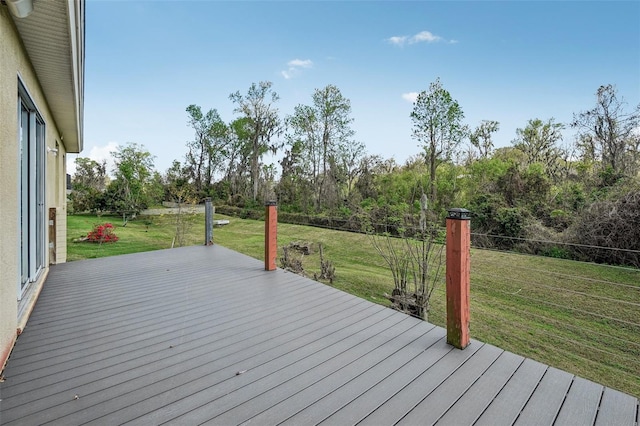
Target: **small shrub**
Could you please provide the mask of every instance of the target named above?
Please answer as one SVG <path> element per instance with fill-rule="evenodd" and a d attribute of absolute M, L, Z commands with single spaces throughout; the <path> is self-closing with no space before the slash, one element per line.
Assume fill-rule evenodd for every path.
<path fill-rule="evenodd" d="M 114 227 L 111 223 L 105 223 L 103 224 L 99 224 L 94 226 L 93 230 L 87 234 L 86 241 L 97 243 L 110 242 L 115 242 L 119 239 L 113 231 Z"/>
<path fill-rule="evenodd" d="M 328 280 L 331 285 L 336 277 L 335 271 L 335 267 L 331 261 L 327 259 L 324 259 L 323 252 L 322 244 L 319 243 L 320 263 L 321 270 L 320 274 L 314 274 L 314 280 L 319 281 L 320 279 L 324 280 Z"/>
<path fill-rule="evenodd" d="M 565 248 L 557 247 L 558 246 L 553 246 L 541 251 L 541 253 L 543 256 L 561 259 L 571 259 L 571 255 L 569 251 Z"/>

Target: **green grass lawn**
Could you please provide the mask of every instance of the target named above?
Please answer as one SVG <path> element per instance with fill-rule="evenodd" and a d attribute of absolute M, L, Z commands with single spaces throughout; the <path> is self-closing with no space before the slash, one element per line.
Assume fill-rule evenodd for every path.
<path fill-rule="evenodd" d="M 640 397 L 640 271 L 565 260 L 483 250 L 471 249 L 471 331 L 472 337 Z M 279 248 L 295 240 L 323 244 L 325 257 L 333 262 L 336 268 L 334 287 L 374 302 L 387 305 L 384 295 L 393 289 L 393 281 L 383 260 L 374 250 L 368 236 L 358 234 L 296 225 L 278 224 L 278 242 Z M 176 234 L 175 217 L 164 215 L 134 220 L 122 228 L 120 219 L 114 217 L 68 216 L 68 259 L 72 260 L 170 248 Z M 214 230 L 215 243 L 260 259 L 264 257 L 264 222 L 217 216 L 231 220 L 230 224 Z M 87 234 L 94 224 L 112 222 L 120 241 L 110 244 L 74 243 L 71 241 Z M 204 215 L 187 216 L 186 245 L 204 244 Z M 429 321 L 444 327 L 445 317 L 444 282 L 434 293 Z M 317 249 L 313 255 L 303 257 L 304 269 L 310 277 L 321 268 Z"/>
<path fill-rule="evenodd" d="M 67 256 L 68 261 L 109 256 L 155 250 L 171 248 L 176 234 L 175 216 L 167 214 L 161 216 L 145 217 L 130 221 L 123 227 L 122 218 L 115 216 L 75 215 L 67 217 L 67 235 L 68 239 Z M 119 238 L 119 242 L 100 244 L 74 241 L 86 235 L 94 226 L 106 222 L 113 223 L 115 233 Z M 192 214 L 183 216 L 187 225 L 186 240 L 186 245 L 195 245 L 204 242 L 204 222 L 203 215 Z"/>

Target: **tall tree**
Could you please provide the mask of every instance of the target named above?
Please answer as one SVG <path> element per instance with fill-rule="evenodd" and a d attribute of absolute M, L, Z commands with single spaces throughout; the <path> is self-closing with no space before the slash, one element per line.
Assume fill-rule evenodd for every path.
<path fill-rule="evenodd" d="M 153 178 L 154 158 L 143 146 L 135 143 L 128 143 L 127 145 L 118 147 L 117 150 L 111 153 L 114 159 L 115 165 L 113 171 L 115 178 L 108 186 L 110 209 L 121 213 L 125 216 L 138 213 L 142 209 L 147 207 L 150 200 L 150 188 Z"/>
<path fill-rule="evenodd" d="M 351 128 L 352 119 L 350 100 L 344 97 L 339 89 L 333 85 L 328 85 L 321 89 L 316 89 L 312 97 L 312 105 L 297 105 L 292 116 L 287 119 L 292 133 L 287 136 L 290 144 L 301 141 L 303 145 L 301 154 L 305 159 L 309 168 L 308 172 L 314 188 L 316 203 L 316 208 L 319 208 L 330 188 L 336 188 L 336 167 L 350 156 L 350 152 L 356 156 L 350 162 L 356 161 L 361 154 L 360 145 L 351 140 L 355 132 Z M 344 156 L 340 160 L 337 156 Z"/>
<path fill-rule="evenodd" d="M 470 134 L 469 138 L 472 145 L 477 148 L 480 158 L 486 158 L 490 157 L 493 149 L 493 145 L 492 134 L 499 130 L 499 122 L 490 120 L 482 120 L 481 124 Z"/>
<path fill-rule="evenodd" d="M 429 167 L 429 176 L 431 199 L 435 203 L 437 193 L 436 184 L 436 170 L 439 164 L 450 159 L 457 147 L 468 132 L 467 128 L 462 122 L 464 114 L 457 101 L 453 99 L 448 91 L 444 89 L 439 79 L 429 85 L 429 91 L 422 91 L 418 96 L 411 114 L 411 118 L 413 122 L 413 137 L 420 143 L 424 150 L 427 163 Z"/>
<path fill-rule="evenodd" d="M 301 161 L 302 169 L 300 173 L 309 180 L 313 189 L 314 197 L 314 204 L 317 209 L 319 204 L 320 190 L 320 178 L 323 160 L 321 139 L 323 134 L 320 128 L 320 122 L 317 115 L 317 111 L 311 106 L 305 105 L 297 105 L 294 109 L 294 114 L 286 119 L 290 132 L 286 137 L 287 143 L 292 153 L 296 152 Z"/>
<path fill-rule="evenodd" d="M 236 119 L 229 124 L 229 142 L 227 152 L 227 169 L 225 175 L 225 179 L 228 183 L 230 190 L 230 198 L 244 198 L 251 197 L 252 189 L 250 183 L 251 176 L 249 164 L 249 159 L 251 155 L 251 143 L 252 127 L 249 119 L 245 117 L 241 117 Z"/>
<path fill-rule="evenodd" d="M 104 191 L 109 180 L 106 171 L 106 161 L 98 162 L 89 158 L 78 157 L 75 161 L 76 169 L 72 179 L 73 192 L 69 195 L 74 212 L 89 211 L 94 211 L 100 209 L 99 202 L 101 195 Z"/>
<path fill-rule="evenodd" d="M 194 187 L 190 182 L 190 170 L 175 159 L 170 167 L 166 172 L 164 176 L 164 185 L 166 196 L 169 200 L 179 204 L 196 201 L 197 199 L 194 193 Z"/>
<path fill-rule="evenodd" d="M 189 150 L 186 156 L 186 167 L 189 172 L 197 193 L 203 197 L 213 183 L 214 174 L 223 167 L 228 141 L 228 128 L 219 115 L 216 109 L 211 109 L 205 115 L 199 106 L 191 105 L 186 108 L 189 118 L 189 124 L 195 132 L 194 139 L 186 144 Z"/>
<path fill-rule="evenodd" d="M 90 158 L 77 157 L 75 161 L 76 168 L 74 173 L 72 182 L 75 190 L 75 186 L 89 187 L 101 192 L 104 190 L 109 180 L 106 171 L 106 160 L 98 162 Z"/>
<path fill-rule="evenodd" d="M 558 171 L 562 154 L 562 149 L 558 144 L 562 139 L 563 124 L 554 122 L 554 117 L 545 122 L 539 119 L 529 120 L 525 129 L 518 128 L 516 131 L 516 138 L 512 142 L 513 146 L 522 152 L 525 158 L 525 167 L 535 163 L 540 163 L 551 177 L 557 178 Z"/>
<path fill-rule="evenodd" d="M 281 168 L 281 176 L 277 186 L 278 202 L 284 205 L 288 205 L 294 211 L 301 211 L 308 212 L 313 204 L 313 189 L 307 175 L 305 170 L 307 165 L 301 155 L 303 144 L 301 141 L 290 143 L 290 147 L 285 152 L 284 156 L 280 162 Z"/>
<path fill-rule="evenodd" d="M 258 84 L 252 83 L 246 95 L 242 95 L 239 91 L 232 93 L 228 98 L 237 105 L 233 112 L 240 114 L 247 119 L 245 123 L 249 132 L 251 181 L 253 190 L 252 194 L 253 200 L 257 202 L 261 167 L 260 162 L 265 153 L 269 151 L 276 153 L 279 145 L 271 141 L 282 132 L 282 122 L 279 117 L 278 110 L 274 105 L 280 98 L 272 88 L 272 83 L 263 81 Z"/>
<path fill-rule="evenodd" d="M 623 175 L 635 166 L 636 156 L 634 152 L 640 144 L 640 104 L 630 112 L 625 111 L 626 103 L 622 97 L 618 99 L 616 87 L 610 85 L 600 86 L 596 93 L 596 105 L 593 109 L 574 114 L 571 126 L 578 130 L 578 145 L 587 159 L 600 160 L 604 168 L 610 168 L 613 172 Z"/>
<path fill-rule="evenodd" d="M 346 143 L 339 145 L 336 155 L 339 168 L 344 177 L 346 184 L 346 197 L 350 198 L 356 180 L 361 172 L 360 163 L 366 154 L 366 147 L 362 142 L 354 141 L 350 141 Z"/>

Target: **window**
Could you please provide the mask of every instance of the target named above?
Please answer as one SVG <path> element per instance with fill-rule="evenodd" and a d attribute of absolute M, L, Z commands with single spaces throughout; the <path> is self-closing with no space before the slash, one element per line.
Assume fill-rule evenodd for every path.
<path fill-rule="evenodd" d="M 45 263 L 45 227 L 46 223 L 45 208 L 45 146 L 45 125 L 32 100 L 22 83 L 19 80 L 18 89 L 19 132 L 20 162 L 20 267 L 21 277 L 18 289 L 18 299 L 20 299 L 29 283 L 36 281 Z"/>

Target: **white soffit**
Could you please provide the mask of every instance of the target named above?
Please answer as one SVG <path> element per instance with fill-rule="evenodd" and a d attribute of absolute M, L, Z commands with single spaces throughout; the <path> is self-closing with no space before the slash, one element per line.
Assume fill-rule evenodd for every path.
<path fill-rule="evenodd" d="M 76 153 L 81 151 L 83 147 L 84 70 L 84 1 L 64 0 L 34 0 L 33 12 L 27 17 L 13 19 L 35 70 L 67 151 Z"/>

